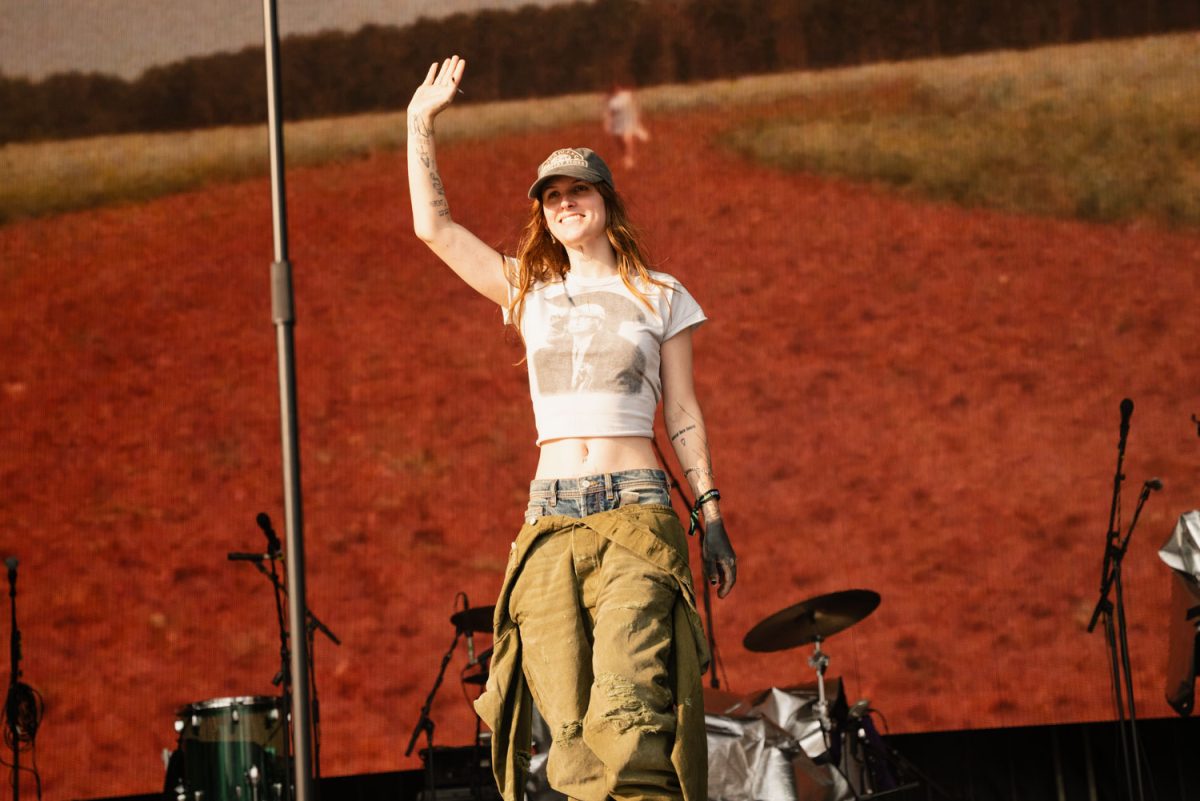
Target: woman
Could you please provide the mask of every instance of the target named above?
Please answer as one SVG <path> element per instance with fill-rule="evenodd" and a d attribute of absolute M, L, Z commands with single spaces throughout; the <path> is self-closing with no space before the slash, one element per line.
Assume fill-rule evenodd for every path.
<path fill-rule="evenodd" d="M 724 598 L 736 581 L 735 557 L 722 524 L 703 419 L 693 388 L 691 330 L 706 318 L 676 279 L 648 269 L 606 164 L 588 148 L 562 148 L 544 161 L 530 190 L 531 214 L 515 259 L 505 258 L 452 219 L 435 160 L 435 119 L 455 98 L 466 64 L 456 56 L 432 66 L 408 106 L 408 167 L 415 233 L 472 288 L 501 307 L 525 341 L 540 453 L 524 524 L 515 542 L 496 608 L 493 654 L 487 690 L 475 706 L 493 731 L 493 766 L 499 787 L 509 801 L 522 797 L 529 761 L 530 700 L 535 700 L 553 735 L 547 770 L 552 787 L 577 800 L 681 798 L 704 801 L 707 765 L 700 674 L 709 657 L 696 613 L 685 537 L 652 445 L 652 420 L 660 398 L 671 442 L 697 500 L 692 528 L 703 513 L 702 553 L 707 577 Z"/>

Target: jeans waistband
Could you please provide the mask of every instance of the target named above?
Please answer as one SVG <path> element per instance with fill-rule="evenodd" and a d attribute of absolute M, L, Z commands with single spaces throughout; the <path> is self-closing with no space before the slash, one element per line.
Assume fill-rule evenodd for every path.
<path fill-rule="evenodd" d="M 634 469 L 628 470 L 563 479 L 534 479 L 530 484 L 530 498 L 580 498 L 588 495 L 601 494 L 611 497 L 623 490 L 654 488 L 668 489 L 666 473 L 659 469 Z"/>

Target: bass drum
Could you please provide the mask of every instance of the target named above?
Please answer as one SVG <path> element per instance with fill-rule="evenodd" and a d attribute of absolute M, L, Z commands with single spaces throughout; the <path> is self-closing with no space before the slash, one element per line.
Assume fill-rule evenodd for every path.
<path fill-rule="evenodd" d="M 285 717 L 280 714 L 280 698 L 253 696 L 215 699 L 191 704 L 178 710 L 175 728 L 178 733 L 182 775 L 174 788 L 177 799 L 189 801 L 284 801 L 288 796 L 289 771 Z"/>

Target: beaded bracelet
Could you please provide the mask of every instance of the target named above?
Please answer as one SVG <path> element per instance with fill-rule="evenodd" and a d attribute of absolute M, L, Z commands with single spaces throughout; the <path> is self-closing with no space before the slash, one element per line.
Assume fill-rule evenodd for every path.
<path fill-rule="evenodd" d="M 692 537 L 699 528 L 699 519 L 702 506 L 710 500 L 720 500 L 720 492 L 715 488 L 707 491 L 698 498 L 694 504 L 690 512 L 690 525 L 688 535 Z"/>

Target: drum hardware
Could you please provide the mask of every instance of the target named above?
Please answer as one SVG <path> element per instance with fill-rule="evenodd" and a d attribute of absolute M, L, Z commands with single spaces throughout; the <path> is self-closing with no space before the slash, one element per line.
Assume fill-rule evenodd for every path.
<path fill-rule="evenodd" d="M 279 698 L 271 695 L 213 699 L 188 705 L 178 710 L 175 725 L 179 738 L 176 754 L 182 756 L 177 762 L 174 755 L 168 764 L 168 787 L 177 801 L 286 801 L 285 788 L 289 786 L 290 761 L 288 751 L 286 716 L 281 713 Z"/>
<path fill-rule="evenodd" d="M 463 683 L 482 686 L 486 685 L 489 675 L 489 665 L 493 650 L 490 646 L 478 656 L 477 662 L 478 670 L 473 674 L 464 675 L 462 679 Z"/>
<path fill-rule="evenodd" d="M 818 698 L 815 708 L 826 740 L 832 728 L 825 689 L 825 675 L 829 662 L 829 656 L 821 647 L 822 640 L 855 624 L 871 614 L 880 603 L 879 594 L 869 590 L 848 590 L 815 597 L 784 609 L 762 620 L 745 635 L 743 643 L 748 650 L 759 652 L 779 651 L 810 643 L 814 643 L 814 651 L 807 662 L 817 673 Z"/>
<path fill-rule="evenodd" d="M 181 801 L 185 792 L 191 791 L 193 800 L 222 801 L 221 784 L 233 786 L 234 798 L 242 799 L 247 790 L 252 798 L 273 801 L 284 798 L 284 788 L 295 788 L 292 738 L 287 735 L 292 717 L 286 712 L 291 709 L 292 685 L 287 623 L 284 607 L 287 591 L 276 564 L 283 559 L 283 548 L 266 513 L 258 513 L 256 523 L 267 539 L 267 552 L 232 552 L 227 554 L 227 560 L 248 562 L 272 584 L 280 645 L 280 668 L 271 682 L 281 689 L 276 704 L 264 713 L 269 722 L 278 726 L 283 744 L 275 750 L 283 759 L 284 773 L 277 775 L 256 766 L 254 782 L 248 786 L 241 780 L 232 785 L 224 778 L 188 776 L 189 763 L 193 773 L 204 770 L 188 761 L 185 754 L 181 765 L 174 769 L 168 767 L 167 790 L 177 790 Z M 309 678 L 314 774 L 319 779 L 319 705 L 313 656 L 316 631 L 320 631 L 337 646 L 342 641 L 307 607 L 304 611 Z M 193 706 L 182 709 L 174 727 L 180 735 L 180 751 L 188 735 L 189 724 L 193 733 L 205 725 L 205 715 L 194 711 Z M 227 702 L 229 723 L 236 728 L 246 713 L 239 699 L 218 699 L 204 704 Z M 265 778 L 266 788 L 273 796 L 260 794 L 260 782 Z M 193 786 L 200 781 L 218 783 L 205 787 Z M 263 698 L 253 697 L 254 702 L 262 702 Z M 241 778 L 250 782 L 248 774 Z M 250 712 L 258 715 L 257 707 Z"/>
<path fill-rule="evenodd" d="M 423 801 L 436 801 L 437 789 L 436 755 L 442 750 L 434 746 L 434 722 L 430 716 L 432 704 L 445 676 L 445 672 L 461 636 L 466 638 L 469 652 L 468 667 L 480 665 L 478 674 L 463 678 L 463 683 L 482 684 L 487 681 L 487 665 L 493 650 L 488 649 L 477 658 L 474 653 L 473 632 L 491 632 L 495 606 L 471 608 L 466 592 L 458 592 L 455 598 L 456 607 L 460 599 L 463 607 L 449 618 L 455 629 L 454 638 L 442 657 L 437 675 L 423 705 L 405 751 L 405 757 L 410 756 L 421 733 L 425 733 L 426 747 L 420 752 L 425 764 L 425 789 L 421 796 Z M 478 752 L 480 740 L 480 721 L 476 715 L 476 742 L 470 749 L 474 752 Z M 476 801 L 481 800 L 481 784 L 475 780 L 472 787 Z"/>
<path fill-rule="evenodd" d="M 494 605 L 463 609 L 451 616 L 450 620 L 462 633 L 473 632 L 491 633 L 493 629 Z"/>

